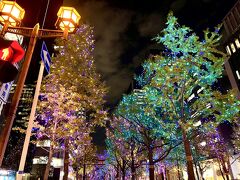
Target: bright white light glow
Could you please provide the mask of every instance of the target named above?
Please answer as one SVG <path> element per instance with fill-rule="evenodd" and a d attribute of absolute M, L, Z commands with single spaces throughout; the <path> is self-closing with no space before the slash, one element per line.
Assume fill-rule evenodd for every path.
<path fill-rule="evenodd" d="M 226 50 L 229 55 L 231 55 L 231 51 L 229 47 L 230 46 L 226 46 Z"/>
<path fill-rule="evenodd" d="M 9 171 L 7 170 L 0 170 L 0 175 L 1 175 L 5 176 L 9 174 Z"/>
<path fill-rule="evenodd" d="M 195 96 L 193 93 L 188 99 L 188 102 L 192 100 Z"/>
<path fill-rule="evenodd" d="M 198 94 L 204 90 L 204 87 L 202 87 L 197 91 L 197 95 Z"/>
<path fill-rule="evenodd" d="M 64 10 L 62 16 L 64 18 L 71 18 L 71 11 L 69 10 Z"/>
<path fill-rule="evenodd" d="M 239 79 L 240 79 L 240 75 L 238 71 L 237 69 L 236 74 L 238 78 Z"/>
<path fill-rule="evenodd" d="M 235 39 L 235 43 L 237 48 L 240 48 L 240 44 L 238 39 Z"/>
<path fill-rule="evenodd" d="M 211 103 L 208 103 L 206 106 L 207 109 L 211 108 Z"/>
<path fill-rule="evenodd" d="M 197 127 L 201 125 L 201 121 L 197 121 L 197 122 L 192 125 L 196 127 Z"/>
<path fill-rule="evenodd" d="M 236 51 L 235 45 L 232 43 L 230 45 L 233 53 L 237 52 Z"/>
<path fill-rule="evenodd" d="M 15 5 L 12 10 L 11 15 L 17 18 L 20 18 L 20 11 Z"/>
<path fill-rule="evenodd" d="M 206 142 L 204 141 L 199 144 L 204 147 L 205 145 L 206 147 Z"/>

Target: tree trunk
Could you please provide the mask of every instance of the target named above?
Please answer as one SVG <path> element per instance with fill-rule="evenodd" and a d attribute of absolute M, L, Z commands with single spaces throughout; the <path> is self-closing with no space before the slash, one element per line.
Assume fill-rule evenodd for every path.
<path fill-rule="evenodd" d="M 122 180 L 125 180 L 126 173 L 125 170 L 126 169 L 122 170 Z"/>
<path fill-rule="evenodd" d="M 68 180 L 69 163 L 69 137 L 66 137 L 64 141 L 65 148 L 64 155 L 64 173 L 63 180 Z"/>
<path fill-rule="evenodd" d="M 225 180 L 225 177 L 222 169 L 220 160 L 217 158 L 217 160 L 221 174 L 223 178 L 223 180 Z"/>
<path fill-rule="evenodd" d="M 226 179 L 229 180 L 230 180 L 228 173 L 229 175 L 229 169 L 226 167 L 224 155 L 221 159 L 222 163 L 223 171 L 225 175 L 226 173 Z"/>
<path fill-rule="evenodd" d="M 78 168 L 76 171 L 76 180 L 80 180 L 80 175 L 78 171 Z"/>
<path fill-rule="evenodd" d="M 182 128 L 182 132 L 184 147 L 185 153 L 187 164 L 187 168 L 188 180 L 195 180 L 193 165 L 193 160 L 191 150 L 190 143 L 188 139 L 187 138 L 185 130 L 181 127 Z"/>
<path fill-rule="evenodd" d="M 178 175 L 178 179 L 181 180 L 181 176 L 179 163 L 177 159 L 177 169 Z M 178 157 L 177 156 L 177 158 L 178 158 Z"/>
<path fill-rule="evenodd" d="M 131 175 L 132 175 L 131 179 L 134 180 L 136 179 L 136 171 L 135 167 L 131 167 Z"/>
<path fill-rule="evenodd" d="M 84 162 L 83 169 L 83 180 L 86 180 L 86 164 Z"/>
<path fill-rule="evenodd" d="M 200 180 L 200 177 L 198 172 L 197 165 L 196 161 L 194 159 L 193 163 L 194 162 L 195 171 L 197 176 L 197 179 Z"/>
<path fill-rule="evenodd" d="M 132 175 L 131 179 L 134 180 L 136 179 L 136 171 L 134 157 L 134 153 L 132 149 L 131 152 L 131 159 L 132 157 L 131 166 L 131 175 Z"/>
<path fill-rule="evenodd" d="M 51 142 L 49 153 L 48 160 L 44 174 L 44 178 L 42 179 L 47 180 L 48 180 L 49 173 L 52 160 L 53 154 L 53 146 Z"/>
<path fill-rule="evenodd" d="M 148 155 L 149 161 L 149 178 L 150 180 L 154 180 L 154 170 L 153 155 L 153 151 L 150 147 L 149 149 Z"/>
<path fill-rule="evenodd" d="M 228 171 L 231 179 L 234 179 L 234 177 L 231 165 L 229 157 L 229 155 L 227 155 L 227 161 Z"/>
<path fill-rule="evenodd" d="M 124 159 L 122 161 L 123 164 L 121 169 L 122 173 L 122 180 L 125 180 L 126 172 L 126 163 Z"/>
<path fill-rule="evenodd" d="M 55 142 L 55 135 L 57 126 L 57 122 L 55 122 L 54 125 L 53 133 L 52 142 L 50 142 L 50 147 L 48 160 L 44 174 L 44 180 L 48 180 L 49 173 L 51 165 L 51 163 L 54 151 L 53 143 Z"/>
<path fill-rule="evenodd" d="M 204 180 L 203 173 L 203 169 L 201 167 L 200 163 L 198 161 L 198 165 L 200 173 L 202 180 Z"/>
<path fill-rule="evenodd" d="M 119 180 L 119 166 L 117 164 L 116 173 L 116 179 Z"/>

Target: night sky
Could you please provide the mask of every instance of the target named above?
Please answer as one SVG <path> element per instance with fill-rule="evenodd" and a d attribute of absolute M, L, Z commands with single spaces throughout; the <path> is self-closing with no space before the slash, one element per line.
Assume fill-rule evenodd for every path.
<path fill-rule="evenodd" d="M 165 27 L 166 17 L 169 11 L 173 11 L 174 15 L 178 18 L 180 23 L 190 27 L 200 35 L 203 35 L 202 31 L 208 27 L 212 28 L 221 22 L 226 13 L 231 9 L 237 0 L 140 0 L 138 1 L 132 0 L 50 0 L 49 10 L 47 14 L 46 21 L 44 28 L 53 29 L 57 16 L 57 12 L 62 3 L 67 6 L 74 6 L 82 16 L 81 23 L 87 23 L 94 27 L 95 37 L 96 41 L 95 54 L 94 53 L 97 68 L 109 88 L 109 92 L 107 98 L 107 106 L 111 108 L 117 104 L 123 93 L 127 91 L 133 78 L 134 73 L 144 60 L 152 53 L 160 52 L 163 48 L 150 39 L 154 38 Z M 32 0 L 16 0 L 26 11 L 22 26 L 32 27 L 38 22 L 42 25 L 43 18 L 47 5 L 48 0 L 39 0 L 33 3 Z M 27 81 L 37 79 L 37 74 L 39 67 L 41 41 L 38 41 L 33 57 L 37 60 L 32 60 Z M 52 42 L 52 40 L 45 39 Z"/>
<path fill-rule="evenodd" d="M 64 0 L 64 5 L 70 6 L 74 6 L 82 16 L 81 23 L 88 23 L 94 27 L 96 43 L 95 52 L 95 59 L 97 68 L 110 88 L 108 96 L 108 104 L 112 106 L 118 102 L 124 92 L 128 89 L 136 69 L 152 52 L 159 51 L 160 46 L 151 40 L 157 34 L 165 27 L 166 16 L 170 10 L 173 11 L 174 15 L 178 18 L 180 23 L 190 27 L 200 35 L 202 35 L 202 31 L 208 27 L 211 28 L 220 23 L 226 14 L 231 9 L 237 0 L 137 0 L 79 0 Z"/>

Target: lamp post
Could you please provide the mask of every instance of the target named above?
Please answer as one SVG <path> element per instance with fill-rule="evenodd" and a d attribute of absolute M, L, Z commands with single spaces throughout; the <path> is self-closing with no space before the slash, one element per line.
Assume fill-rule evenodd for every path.
<path fill-rule="evenodd" d="M 0 136 L 0 167 L 1 167 L 8 140 L 17 109 L 22 92 L 28 70 L 37 39 L 38 38 L 50 38 L 63 37 L 67 39 L 68 33 L 75 33 L 76 28 L 79 24 L 80 16 L 74 8 L 70 7 L 61 7 L 58 12 L 58 17 L 57 21 L 55 25 L 59 26 L 62 30 L 56 30 L 40 29 L 38 24 L 35 25 L 34 28 L 21 27 L 17 27 L 20 23 L 23 17 L 25 12 L 16 2 L 12 1 L 2 1 L 0 5 L 0 22 L 3 26 L 2 32 L 0 33 L 2 37 L 6 32 L 8 32 L 24 36 L 26 37 L 30 37 L 28 48 L 26 52 L 25 58 L 25 62 L 24 62 L 20 73 L 15 92 L 13 96 L 4 128 Z M 31 132 L 31 129 L 28 130 Z"/>

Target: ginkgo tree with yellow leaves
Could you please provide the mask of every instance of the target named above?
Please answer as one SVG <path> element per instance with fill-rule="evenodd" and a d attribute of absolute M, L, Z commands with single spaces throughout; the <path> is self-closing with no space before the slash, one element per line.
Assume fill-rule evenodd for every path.
<path fill-rule="evenodd" d="M 55 151 L 60 149 L 64 151 L 64 175 L 63 179 L 67 179 L 68 175 L 68 168 L 71 162 L 75 162 L 75 160 L 69 158 L 69 155 L 76 153 L 76 147 L 78 147 L 91 143 L 89 133 L 93 132 L 95 124 L 103 125 L 106 117 L 106 111 L 103 110 L 104 99 L 107 89 L 100 76 L 97 72 L 94 64 L 93 53 L 94 48 L 93 29 L 87 25 L 81 25 L 76 34 L 69 36 L 68 40 L 59 39 L 55 42 L 59 48 L 57 56 L 52 59 L 51 72 L 45 79 L 41 91 L 41 96 L 40 107 L 38 110 L 39 115 L 38 122 L 40 129 L 38 133 L 38 138 L 47 138 L 51 140 L 51 144 L 47 167 L 45 172 L 44 179 L 47 179 L 49 171 L 51 160 Z"/>

